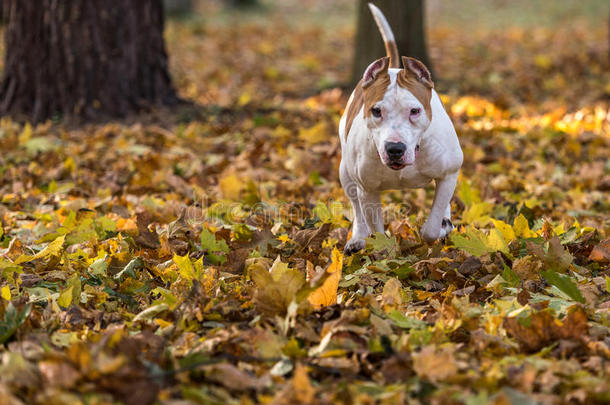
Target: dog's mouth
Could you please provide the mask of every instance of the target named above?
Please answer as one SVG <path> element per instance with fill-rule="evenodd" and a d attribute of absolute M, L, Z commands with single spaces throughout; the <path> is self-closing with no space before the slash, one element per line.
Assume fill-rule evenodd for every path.
<path fill-rule="evenodd" d="M 400 170 L 407 166 L 407 164 L 406 163 L 398 162 L 390 162 L 386 165 L 390 168 L 394 170 Z"/>

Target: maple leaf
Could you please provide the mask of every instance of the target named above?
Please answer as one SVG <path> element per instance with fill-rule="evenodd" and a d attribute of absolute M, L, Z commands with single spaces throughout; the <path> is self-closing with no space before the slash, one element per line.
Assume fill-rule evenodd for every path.
<path fill-rule="evenodd" d="M 254 300 L 260 311 L 269 315 L 284 315 L 291 303 L 297 299 L 297 294 L 305 284 L 305 278 L 299 271 L 289 268 L 286 264 L 282 263 L 278 257 L 272 268 L 268 271 L 260 266 L 253 266 L 250 270 L 250 276 L 256 285 L 256 290 Z"/>

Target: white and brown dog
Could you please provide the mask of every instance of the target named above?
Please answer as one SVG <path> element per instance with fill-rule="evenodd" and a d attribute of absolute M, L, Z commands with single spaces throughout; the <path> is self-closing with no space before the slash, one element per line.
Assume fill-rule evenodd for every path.
<path fill-rule="evenodd" d="M 370 64 L 351 96 L 340 122 L 339 135 L 341 140 L 342 156 L 340 167 L 340 180 L 346 194 L 352 203 L 354 215 L 352 235 L 345 248 L 345 253 L 350 254 L 365 247 L 365 238 L 374 232 L 384 232 L 384 226 L 381 210 L 380 195 L 382 190 L 404 188 L 423 188 L 433 179 L 436 186 L 435 196 L 430 215 L 421 228 L 421 237 L 427 241 L 433 241 L 446 235 L 452 230 L 450 202 L 454 192 L 463 155 L 455 129 L 436 92 L 429 72 L 423 63 L 413 58 L 402 56 L 403 69 L 399 68 L 398 52 L 392 31 L 382 12 L 374 5 L 368 4 L 382 35 L 388 55 Z"/>

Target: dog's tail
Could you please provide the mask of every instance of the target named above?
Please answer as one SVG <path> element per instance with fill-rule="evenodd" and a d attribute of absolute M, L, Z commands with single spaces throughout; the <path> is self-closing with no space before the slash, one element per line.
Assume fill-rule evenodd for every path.
<path fill-rule="evenodd" d="M 400 68 L 400 59 L 394 35 L 388 22 L 381 10 L 372 3 L 368 3 L 369 8 L 378 27 L 382 36 L 388 57 L 389 57 L 389 68 Z"/>

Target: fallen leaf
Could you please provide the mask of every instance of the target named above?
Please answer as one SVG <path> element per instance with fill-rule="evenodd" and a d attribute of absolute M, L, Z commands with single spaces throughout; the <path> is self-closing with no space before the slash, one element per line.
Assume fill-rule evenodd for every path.
<path fill-rule="evenodd" d="M 421 351 L 412 353 L 413 361 L 413 367 L 417 375 L 431 382 L 436 383 L 448 380 L 458 373 L 458 369 L 453 348 L 446 346 L 444 347 L 424 346 Z"/>
<path fill-rule="evenodd" d="M 343 255 L 338 249 L 333 248 L 331 262 L 326 271 L 329 275 L 320 287 L 310 293 L 308 299 L 312 306 L 317 309 L 325 306 L 334 305 L 337 301 L 337 293 L 338 285 L 342 275 Z"/>
<path fill-rule="evenodd" d="M 556 342 L 560 339 L 574 340 L 579 342 L 588 335 L 587 317 L 585 312 L 581 306 L 571 306 L 565 319 L 559 320 L 553 317 L 549 310 L 544 310 L 533 313 L 526 317 L 508 317 L 504 319 L 504 327 L 511 336 L 516 339 L 522 349 L 527 352 L 535 352 L 546 346 Z"/>

